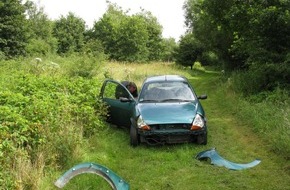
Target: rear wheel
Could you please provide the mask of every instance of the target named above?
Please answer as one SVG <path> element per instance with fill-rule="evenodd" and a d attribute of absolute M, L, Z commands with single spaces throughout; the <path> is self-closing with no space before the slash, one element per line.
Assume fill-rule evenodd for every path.
<path fill-rule="evenodd" d="M 197 144 L 204 145 L 208 144 L 207 143 L 207 132 L 204 132 L 204 133 L 197 136 Z"/>
<path fill-rule="evenodd" d="M 139 145 L 140 141 L 140 135 L 138 133 L 137 128 L 131 125 L 130 130 L 130 142 L 131 146 L 135 147 Z"/>

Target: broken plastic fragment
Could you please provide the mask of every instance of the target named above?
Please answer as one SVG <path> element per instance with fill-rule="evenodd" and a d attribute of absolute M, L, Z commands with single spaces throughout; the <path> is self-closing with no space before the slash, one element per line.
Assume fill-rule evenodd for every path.
<path fill-rule="evenodd" d="M 100 176 L 107 181 L 112 188 L 114 190 L 129 190 L 129 184 L 127 183 L 121 178 L 111 170 L 101 165 L 93 163 L 83 163 L 75 166 L 70 169 L 59 178 L 57 180 L 54 184 L 59 188 L 61 188 L 65 186 L 69 181 L 71 179 L 76 176 L 80 174 L 87 173 L 92 173 L 97 175 Z"/>
<path fill-rule="evenodd" d="M 231 162 L 221 157 L 218 153 L 215 148 L 212 148 L 212 149 L 200 152 L 200 153 L 196 155 L 196 158 L 199 160 L 203 160 L 209 158 L 211 159 L 211 164 L 213 164 L 219 166 L 223 166 L 229 169 L 234 170 L 240 170 L 249 168 L 253 167 L 257 165 L 262 161 L 258 159 L 257 159 L 252 162 L 245 164 L 240 164 Z"/>

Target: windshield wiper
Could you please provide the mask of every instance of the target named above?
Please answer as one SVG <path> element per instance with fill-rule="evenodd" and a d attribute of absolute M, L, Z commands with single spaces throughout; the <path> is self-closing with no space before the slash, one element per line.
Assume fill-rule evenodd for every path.
<path fill-rule="evenodd" d="M 160 102 L 158 100 L 154 100 L 146 99 L 142 99 L 144 100 L 140 100 L 140 102 Z"/>
<path fill-rule="evenodd" d="M 179 99 L 165 99 L 160 102 L 172 102 L 170 101 L 176 102 L 174 101 L 183 102 L 189 102 L 193 100 Z"/>

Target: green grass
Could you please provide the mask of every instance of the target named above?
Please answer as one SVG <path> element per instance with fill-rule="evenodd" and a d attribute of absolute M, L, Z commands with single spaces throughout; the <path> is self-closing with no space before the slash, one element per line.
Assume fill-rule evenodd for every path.
<path fill-rule="evenodd" d="M 193 144 L 168 145 L 160 146 L 149 146 L 144 144 L 133 149 L 129 144 L 129 130 L 117 128 L 109 125 L 96 135 L 89 139 L 87 146 L 82 154 L 82 159 L 77 162 L 94 162 L 105 166 L 111 169 L 128 182 L 132 190 L 139 189 L 146 190 L 157 189 L 171 190 L 185 189 L 183 190 L 201 189 L 289 189 L 289 183 L 290 179 L 289 170 L 289 165 L 286 160 L 270 151 L 270 148 L 260 136 L 254 133 L 249 125 L 238 118 L 237 114 L 232 112 L 230 104 L 230 99 L 226 99 L 225 91 L 219 89 L 220 82 L 218 73 L 182 70 L 169 66 L 161 66 L 157 64 L 143 65 L 123 65 L 115 64 L 108 64 L 112 77 L 121 80 L 134 78 L 128 78 L 127 66 L 133 70 L 134 75 L 139 77 L 137 81 L 139 85 L 145 76 L 157 74 L 183 74 L 189 79 L 198 94 L 207 94 L 209 99 L 201 101 L 208 117 L 209 134 L 208 145 L 204 146 Z M 233 162 L 244 163 L 250 162 L 257 158 L 263 161 L 257 166 L 250 169 L 239 171 L 232 171 L 225 168 L 211 165 L 209 162 L 202 162 L 195 159 L 196 153 L 216 146 L 218 152 L 225 158 Z M 96 181 L 93 182 L 93 176 L 88 180 L 80 178 L 80 180 L 72 180 L 67 189 L 97 189 L 101 187 L 105 189 L 105 182 L 95 176 Z M 50 185 L 58 176 L 53 175 L 49 177 L 51 181 L 45 184 L 43 189 L 51 189 Z M 71 165 L 79 163 L 76 162 Z"/>
<path fill-rule="evenodd" d="M 235 132 L 224 129 L 217 131 L 211 128 L 210 143 L 206 147 L 193 144 L 171 145 L 153 147 L 145 145 L 135 148 L 130 147 L 128 142 L 129 134 L 127 130 L 110 127 L 102 132 L 99 136 L 92 138 L 89 144 L 94 145 L 84 154 L 82 162 L 93 162 L 101 164 L 110 168 L 129 183 L 132 189 L 229 189 L 288 189 L 289 177 L 278 162 L 283 162 L 278 157 L 258 148 L 260 142 L 251 138 L 245 139 Z M 249 162 L 258 156 L 262 159 L 262 163 L 254 168 L 242 171 L 232 171 L 222 167 L 213 166 L 206 162 L 201 162 L 193 158 L 197 153 L 205 149 L 213 147 L 217 147 L 219 153 L 230 160 L 238 162 Z M 91 182 L 78 180 L 72 180 L 67 189 L 97 189 L 104 186 L 101 180 L 95 181 L 90 176 Z M 228 124 L 221 121 L 215 128 L 219 128 Z M 230 135 L 225 139 L 225 135 Z M 95 180 L 99 179 L 96 175 Z"/>
<path fill-rule="evenodd" d="M 79 163 L 88 162 L 97 163 L 108 167 L 129 183 L 132 190 L 161 190 L 226 189 L 289 189 L 290 175 L 290 165 L 286 153 L 276 148 L 279 144 L 275 141 L 276 137 L 283 137 L 287 143 L 287 133 L 279 136 L 279 132 L 275 138 L 267 136 L 259 130 L 255 130 L 251 125 L 255 124 L 258 129 L 263 129 L 263 123 L 250 117 L 249 111 L 253 109 L 258 113 L 255 118 L 263 118 L 267 111 L 260 110 L 266 107 L 251 106 L 248 101 L 242 99 L 221 83 L 220 73 L 206 70 L 186 70 L 171 64 L 164 63 L 138 64 L 107 63 L 94 72 L 93 77 L 71 79 L 71 73 L 66 70 L 72 60 L 57 58 L 57 62 L 61 65 L 61 70 L 49 75 L 46 71 L 37 71 L 41 79 L 52 84 L 53 79 L 61 79 L 63 86 L 72 85 L 64 89 L 64 94 L 60 92 L 67 105 L 60 105 L 65 108 L 70 108 L 70 111 L 78 110 L 77 115 L 67 115 L 68 109 L 58 116 L 62 121 L 59 132 L 50 137 L 37 154 L 32 162 L 20 151 L 14 158 L 14 168 L 6 168 L 7 172 L 1 174 L 4 169 L 0 167 L 0 178 L 8 173 L 16 174 L 16 189 L 31 189 L 52 190 L 57 189 L 53 184 L 64 172 Z M 207 94 L 209 99 L 200 101 L 205 110 L 208 121 L 209 136 L 207 145 L 187 144 L 156 146 L 150 146 L 143 144 L 133 149 L 129 144 L 129 130 L 120 128 L 99 122 L 92 124 L 86 123 L 84 111 L 92 116 L 89 102 L 84 94 L 92 96 L 92 92 L 96 94 L 105 76 L 119 80 L 134 80 L 139 88 L 146 76 L 156 75 L 158 74 L 180 74 L 188 78 L 198 95 Z M 233 162 L 244 163 L 250 162 L 257 158 L 263 160 L 257 167 L 240 171 L 232 171 L 223 167 L 213 166 L 209 162 L 196 160 L 194 157 L 201 151 L 212 148 L 216 147 L 220 155 Z M 101 177 L 90 174 L 84 174 L 72 179 L 64 189 L 110 189 L 108 185 Z M 24 67 L 12 62 L 11 66 L 7 65 L 0 73 L 5 80 L 1 80 L 2 88 L 9 89 L 9 82 L 18 81 L 13 72 L 29 72 Z M 287 106 L 282 116 L 277 118 L 287 124 L 289 111 Z M 86 126 L 94 132 L 83 137 L 83 131 Z M 43 84 L 35 77 L 31 84 Z M 277 119 L 270 114 L 269 119 L 274 123 Z M 4 178 L 8 182 L 14 175 Z M 282 143 L 289 152 L 289 146 Z M 95 121 L 92 117 L 88 117 L 90 121 Z M 60 156 L 64 156 L 63 160 L 59 160 Z M 67 100 L 72 100 L 74 106 Z M 44 92 L 46 88 L 41 88 Z M 7 185 L 6 189 L 11 189 Z M 75 123 L 76 116 L 78 119 Z"/>

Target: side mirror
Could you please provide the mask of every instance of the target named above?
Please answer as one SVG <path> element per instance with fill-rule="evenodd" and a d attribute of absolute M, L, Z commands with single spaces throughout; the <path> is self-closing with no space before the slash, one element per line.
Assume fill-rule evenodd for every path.
<path fill-rule="evenodd" d="M 207 99 L 207 95 L 200 95 L 202 96 L 198 96 L 197 98 L 202 100 L 203 99 Z"/>

